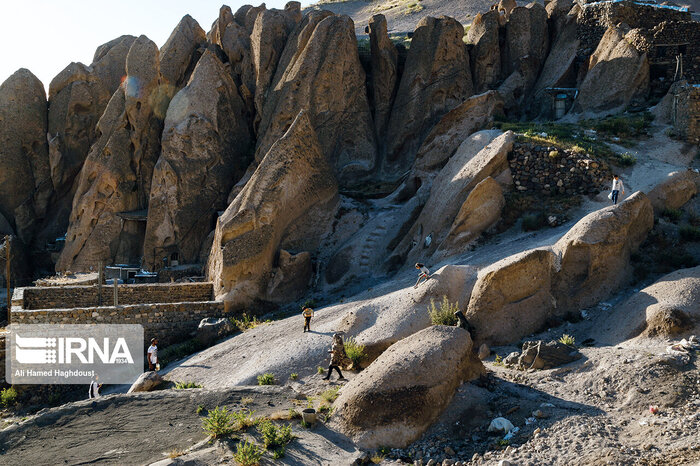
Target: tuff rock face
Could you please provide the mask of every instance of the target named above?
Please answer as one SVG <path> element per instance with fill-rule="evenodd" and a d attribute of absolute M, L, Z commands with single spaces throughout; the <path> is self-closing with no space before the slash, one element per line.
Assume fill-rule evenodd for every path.
<path fill-rule="evenodd" d="M 482 14 L 477 14 L 467 34 L 467 43 L 475 44 L 470 56 L 475 92 L 480 93 L 488 89 L 493 89 L 500 79 L 501 71 L 501 55 L 499 41 L 499 13 L 494 9 Z"/>
<path fill-rule="evenodd" d="M 97 126 L 100 136 L 91 148 L 82 170 L 72 209 L 65 245 L 57 264 L 57 270 L 69 270 L 80 271 L 98 267 L 99 263 L 127 262 L 138 263 L 142 252 L 143 223 L 122 219 L 118 214 L 147 208 L 153 168 L 160 150 L 160 136 L 162 129 L 162 122 L 157 115 L 164 114 L 164 105 L 168 103 L 160 92 L 159 53 L 156 44 L 142 35 L 132 45 L 126 60 L 126 79 L 112 97 Z"/>
<path fill-rule="evenodd" d="M 333 16 L 328 12 L 318 12 L 312 11 L 303 19 L 287 42 L 266 100 L 258 133 L 261 137 L 258 141 L 256 152 L 256 162 L 260 162 L 275 141 L 284 134 L 300 109 L 308 109 L 308 117 L 317 135 L 322 152 L 334 169 L 341 184 L 347 184 L 359 176 L 370 172 L 376 162 L 376 151 L 370 112 L 364 83 L 365 75 L 359 60 L 353 22 L 348 16 Z"/>
<path fill-rule="evenodd" d="M 461 206 L 466 200 L 470 193 L 481 181 L 490 176 L 494 178 L 509 180 L 510 172 L 506 156 L 512 148 L 515 137 L 512 132 L 502 133 L 497 130 L 486 130 L 475 133 L 465 140 L 432 182 L 432 187 L 422 186 L 421 190 L 430 192 L 428 199 L 414 225 L 393 253 L 405 257 L 408 263 L 418 261 L 420 257 L 430 257 L 444 240 L 457 216 Z M 425 239 L 430 236 L 430 243 Z"/>
<path fill-rule="evenodd" d="M 162 77 L 162 85 L 169 86 L 168 93 L 173 96 L 177 90 L 183 87 L 188 80 L 190 74 L 196 63 L 197 56 L 195 52 L 206 44 L 205 32 L 195 20 L 189 15 L 185 15 L 178 24 L 160 50 L 160 70 Z"/>
<path fill-rule="evenodd" d="M 409 167 L 418 149 L 432 127 L 441 117 L 473 94 L 473 87 L 468 53 L 462 40 L 464 29 L 461 24 L 452 18 L 444 17 L 437 18 L 427 17 L 420 21 L 415 31 L 392 110 L 387 132 L 388 143 L 387 152 L 387 166 L 397 169 L 386 169 L 391 172 L 401 172 Z"/>
<path fill-rule="evenodd" d="M 31 241 L 38 221 L 45 216 L 52 189 L 47 142 L 47 104 L 43 84 L 28 70 L 21 68 L 0 85 L 0 213 L 10 224 L 19 238 L 27 244 Z"/>
<path fill-rule="evenodd" d="M 534 2 L 524 7 L 516 7 L 511 11 L 506 27 L 503 66 L 504 78 L 517 70 L 521 59 L 529 56 L 535 63 L 535 67 L 539 68 L 545 60 L 549 49 L 548 20 L 547 12 L 541 4 Z"/>
<path fill-rule="evenodd" d="M 199 61 L 188 84 L 171 101 L 164 124 L 161 154 L 153 174 L 153 187 L 150 193 L 148 220 L 144 245 L 144 260 L 150 266 L 155 266 L 163 254 L 177 252 L 181 263 L 194 263 L 198 261 L 201 246 L 214 225 L 218 211 L 226 209 L 228 194 L 232 186 L 244 173 L 250 160 L 251 139 L 245 117 L 246 111 L 232 78 L 224 66 L 213 53 L 206 51 Z"/>
<path fill-rule="evenodd" d="M 371 99 L 374 110 L 374 119 L 377 141 L 384 141 L 391 110 L 397 90 L 398 70 L 398 51 L 389 38 L 386 19 L 383 15 L 374 15 L 369 21 L 372 72 L 371 93 Z"/>
<path fill-rule="evenodd" d="M 250 44 L 252 63 L 255 76 L 254 97 L 256 113 L 255 127 L 259 124 L 265 101 L 280 58 L 286 44 L 288 36 L 297 24 L 296 17 L 292 13 L 273 9 L 262 11 L 257 17 L 250 38 Z"/>
<path fill-rule="evenodd" d="M 326 160 L 307 114 L 301 111 L 286 133 L 269 150 L 246 185 L 217 221 L 215 234 L 207 268 L 207 277 L 213 281 L 217 298 L 229 302 L 232 308 L 242 308 L 258 300 L 264 300 L 269 275 L 274 266 L 274 261 L 281 242 L 290 225 L 317 205 L 326 203 L 336 197 L 337 189 L 332 169 Z"/>

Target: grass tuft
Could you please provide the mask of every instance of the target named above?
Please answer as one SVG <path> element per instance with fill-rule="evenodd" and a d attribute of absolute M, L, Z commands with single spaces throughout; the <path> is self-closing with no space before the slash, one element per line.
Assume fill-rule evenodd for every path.
<path fill-rule="evenodd" d="M 271 385 L 275 384 L 275 378 L 274 374 L 270 373 L 267 373 L 257 376 L 258 385 Z"/>
<path fill-rule="evenodd" d="M 352 337 L 343 338 L 344 347 L 345 347 L 346 354 L 353 364 L 353 369 L 359 369 L 361 364 L 367 356 L 365 350 L 365 346 L 360 344 Z"/>
<path fill-rule="evenodd" d="M 175 385 L 175 389 L 187 389 L 202 388 L 202 385 L 196 383 L 191 381 L 187 382 L 176 382 Z"/>
<path fill-rule="evenodd" d="M 567 334 L 563 334 L 558 341 L 563 344 L 570 346 L 575 346 L 575 338 L 572 336 Z"/>

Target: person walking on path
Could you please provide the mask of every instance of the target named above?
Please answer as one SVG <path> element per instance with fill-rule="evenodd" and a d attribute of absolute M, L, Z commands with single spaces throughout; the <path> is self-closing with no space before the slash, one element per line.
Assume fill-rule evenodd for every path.
<path fill-rule="evenodd" d="M 310 333 L 310 324 L 311 320 L 314 315 L 314 310 L 309 307 L 304 307 L 302 314 L 305 320 L 304 328 L 304 332 L 309 331 Z"/>
<path fill-rule="evenodd" d="M 150 371 L 156 370 L 158 362 L 158 338 L 151 338 L 151 345 L 147 351 L 147 359 L 149 366 Z"/>
<path fill-rule="evenodd" d="M 428 268 L 422 263 L 415 263 L 415 268 L 419 270 L 420 273 L 417 281 L 415 285 L 414 284 L 414 289 L 417 288 L 421 281 L 430 278 L 430 272 Z"/>
<path fill-rule="evenodd" d="M 329 353 L 331 353 L 331 361 L 328 370 L 328 375 L 322 380 L 330 380 L 331 375 L 333 368 L 337 371 L 339 376 L 338 380 L 346 380 L 343 375 L 339 367 L 343 365 L 348 358 L 346 353 L 341 335 L 339 333 L 334 333 L 332 347 Z"/>
<path fill-rule="evenodd" d="M 625 192 L 623 183 L 621 179 L 620 180 L 618 175 L 614 175 L 612 183 L 612 187 L 610 199 L 612 200 L 614 205 L 616 205 L 618 201 L 618 197 L 621 190 L 622 192 L 623 196 Z"/>

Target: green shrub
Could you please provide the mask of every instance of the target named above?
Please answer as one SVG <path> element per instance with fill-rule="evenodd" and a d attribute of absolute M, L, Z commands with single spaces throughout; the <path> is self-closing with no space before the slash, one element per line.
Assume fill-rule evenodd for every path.
<path fill-rule="evenodd" d="M 257 424 L 258 420 L 254 416 L 255 412 L 246 408 L 239 411 L 233 412 L 232 416 L 236 430 L 243 430 L 256 424 Z"/>
<path fill-rule="evenodd" d="M 5 409 L 13 405 L 17 402 L 18 393 L 14 387 L 10 387 L 8 388 L 4 388 L 0 393 L 0 402 Z"/>
<path fill-rule="evenodd" d="M 319 374 L 323 374 L 325 373 L 325 369 L 323 367 L 319 366 L 317 368 L 317 373 Z"/>
<path fill-rule="evenodd" d="M 229 318 L 232 325 L 242 332 L 270 322 L 270 320 L 262 321 L 258 320 L 254 315 L 252 318 L 245 313 L 239 319 L 234 317 Z"/>
<path fill-rule="evenodd" d="M 433 325 L 441 325 L 452 326 L 456 325 L 458 320 L 454 313 L 459 310 L 458 302 L 451 304 L 446 295 L 444 295 L 439 307 L 436 306 L 434 301 L 432 298 L 428 310 L 431 321 Z"/>
<path fill-rule="evenodd" d="M 292 408 L 290 408 L 289 411 L 289 418 L 290 420 L 302 418 L 301 413 L 300 413 L 296 410 Z"/>
<path fill-rule="evenodd" d="M 333 387 L 335 388 L 330 388 L 321 393 L 321 398 L 326 401 L 330 403 L 333 403 L 337 398 L 340 387 Z"/>
<path fill-rule="evenodd" d="M 273 422 L 267 420 L 260 422 L 257 428 L 258 432 L 261 434 L 263 443 L 266 449 L 276 449 L 280 447 L 283 447 L 289 443 L 293 438 L 292 429 L 291 425 L 276 426 Z"/>
<path fill-rule="evenodd" d="M 275 450 L 274 450 L 272 454 L 272 458 L 276 460 L 279 459 L 280 459 L 285 456 L 285 448 L 279 448 Z"/>
<path fill-rule="evenodd" d="M 681 218 L 683 214 L 681 210 L 677 209 L 664 209 L 661 214 L 661 216 L 673 222 L 676 222 L 681 219 Z"/>
<path fill-rule="evenodd" d="M 572 336 L 567 334 L 563 334 L 561 338 L 560 336 L 559 342 L 569 346 L 575 346 L 575 338 Z"/>
<path fill-rule="evenodd" d="M 272 385 L 275 383 L 275 379 L 274 374 L 270 373 L 267 373 L 257 376 L 258 385 Z"/>
<path fill-rule="evenodd" d="M 501 356 L 500 355 L 496 355 L 494 363 L 494 365 L 500 366 L 504 366 L 504 364 Z"/>
<path fill-rule="evenodd" d="M 290 375 L 290 379 L 293 380 L 297 380 L 298 378 L 298 373 L 291 373 Z"/>
<path fill-rule="evenodd" d="M 218 438 L 229 435 L 237 430 L 233 414 L 228 412 L 226 407 L 219 408 L 218 406 L 213 410 L 209 411 L 208 416 L 203 419 L 203 430 L 215 438 Z"/>
<path fill-rule="evenodd" d="M 257 466 L 264 452 L 254 443 L 247 440 L 244 442 L 237 442 L 236 451 L 233 456 L 237 463 L 242 466 Z"/>
<path fill-rule="evenodd" d="M 627 167 L 631 166 L 635 164 L 637 160 L 635 156 L 628 152 L 618 155 L 615 159 L 614 162 L 618 165 L 623 167 Z"/>
<path fill-rule="evenodd" d="M 351 360 L 353 364 L 353 368 L 359 369 L 361 362 L 365 359 L 367 355 L 365 352 L 365 346 L 360 344 L 352 337 L 343 338 L 344 347 L 346 352 L 347 357 Z"/>
<path fill-rule="evenodd" d="M 700 228 L 689 225 L 684 225 L 680 228 L 679 233 L 682 240 L 689 241 L 700 241 Z"/>
<path fill-rule="evenodd" d="M 176 382 L 175 385 L 175 389 L 185 389 L 202 388 L 202 385 L 200 385 L 194 382 L 190 381 L 188 382 Z"/>
<path fill-rule="evenodd" d="M 197 409 L 196 410 L 196 414 L 201 414 L 205 409 L 203 405 L 198 405 Z"/>

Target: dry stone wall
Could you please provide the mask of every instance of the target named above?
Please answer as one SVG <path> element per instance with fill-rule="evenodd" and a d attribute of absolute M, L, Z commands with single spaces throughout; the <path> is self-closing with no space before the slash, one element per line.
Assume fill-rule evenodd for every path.
<path fill-rule="evenodd" d="M 611 172 L 607 164 L 596 160 L 585 153 L 580 153 L 555 147 L 524 142 L 515 143 L 513 151 L 508 158 L 514 182 L 517 190 L 526 193 L 552 195 L 595 194 L 600 192 L 601 188 L 611 177 Z"/>
<path fill-rule="evenodd" d="M 160 303 L 178 303 L 211 301 L 213 297 L 213 288 L 211 283 L 178 283 L 168 284 L 118 285 L 118 303 L 126 305 L 134 305 Z M 78 308 L 98 306 L 99 302 L 99 290 L 97 285 L 91 286 L 37 287 L 24 288 L 23 306 L 24 310 Z M 105 284 L 102 288 L 102 304 L 113 304 L 113 287 Z"/>
<path fill-rule="evenodd" d="M 146 340 L 156 337 L 164 344 L 177 342 L 186 337 L 197 328 L 200 321 L 208 317 L 221 317 L 226 315 L 224 302 L 207 301 L 205 302 L 188 302 L 95 307 L 80 307 L 68 309 L 33 309 L 25 310 L 14 308 L 11 315 L 12 323 L 21 324 L 140 324 L 144 326 Z"/>

